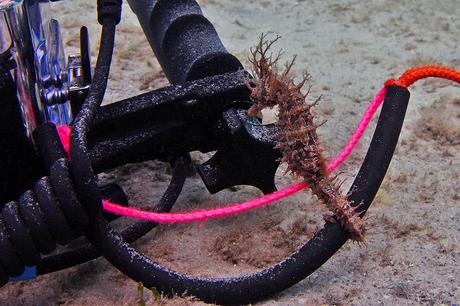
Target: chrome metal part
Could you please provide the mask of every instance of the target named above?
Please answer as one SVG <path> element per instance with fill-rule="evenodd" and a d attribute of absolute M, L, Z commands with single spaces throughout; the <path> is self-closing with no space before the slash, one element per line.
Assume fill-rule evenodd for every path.
<path fill-rule="evenodd" d="M 49 1 L 32 1 L 28 2 L 29 22 L 31 34 L 35 52 L 35 63 L 38 83 L 38 89 L 43 110 L 41 114 L 44 121 L 49 121 L 61 125 L 70 124 L 72 117 L 71 108 L 68 99 L 68 77 L 63 45 L 60 33 L 60 27 L 57 20 L 50 18 L 50 6 Z"/>
<path fill-rule="evenodd" d="M 26 133 L 30 137 L 37 125 L 43 122 L 50 121 L 56 124 L 70 124 L 72 120 L 72 114 L 68 96 L 68 86 L 69 82 L 65 55 L 58 22 L 50 17 L 50 6 L 49 1 L 0 0 L 0 15 L 1 51 L 8 51 L 12 56 L 17 67 L 12 71 L 17 89 L 17 94 L 20 105 Z"/>
<path fill-rule="evenodd" d="M 0 12 L 0 56 L 8 52 L 11 46 L 11 38 L 9 32 L 4 15 L 4 14 Z"/>
<path fill-rule="evenodd" d="M 33 131 L 37 125 L 38 115 L 41 111 L 38 103 L 35 89 L 36 83 L 33 49 L 29 27 L 27 11 L 24 2 L 21 0 L 14 1 L 1 1 L 0 10 L 3 16 L 4 28 L 8 29 L 11 42 L 11 52 L 16 65 L 13 73 L 17 89 L 17 94 L 20 105 L 25 130 L 28 137 L 31 137 Z"/>
<path fill-rule="evenodd" d="M 85 77 L 85 68 L 82 59 L 81 55 L 69 55 L 68 60 L 68 69 L 69 81 L 68 94 L 73 110 L 78 111 L 89 89 L 90 85 L 87 81 Z"/>
<path fill-rule="evenodd" d="M 83 69 L 83 66 L 80 55 L 69 55 L 68 60 L 68 65 L 69 85 L 70 83 L 69 89 L 70 91 L 74 90 L 78 90 L 89 87 L 89 84 L 85 84 Z"/>

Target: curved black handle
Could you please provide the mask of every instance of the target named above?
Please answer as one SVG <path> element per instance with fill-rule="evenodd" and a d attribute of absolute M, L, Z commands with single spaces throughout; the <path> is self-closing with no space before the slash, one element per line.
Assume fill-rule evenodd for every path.
<path fill-rule="evenodd" d="M 197 297 L 207 302 L 223 304 L 246 304 L 265 298 L 293 285 L 313 272 L 328 260 L 348 239 L 348 235 L 345 229 L 338 223 L 328 223 L 307 243 L 288 257 L 274 266 L 258 272 L 237 277 L 214 279 L 201 278 L 178 273 L 162 266 L 146 257 L 125 243 L 120 236 L 112 230 L 106 220 L 100 217 L 93 219 L 87 237 L 96 248 L 116 267 L 136 281 L 140 281 L 147 287 L 154 287 L 169 295 L 186 293 Z M 371 144 L 357 176 L 350 190 L 354 190 L 348 199 L 357 204 L 361 203 L 360 210 L 367 210 L 382 182 L 393 155 L 403 123 L 409 99 L 409 93 L 407 89 L 396 86 L 390 86 L 387 90 L 379 120 L 377 124 Z"/>
<path fill-rule="evenodd" d="M 152 7 L 152 1 L 135 1 L 131 0 L 129 5 L 137 15 L 147 37 L 167 77 L 172 84 L 180 84 L 188 81 L 239 70 L 242 66 L 238 59 L 229 53 L 223 45 L 213 25 L 204 17 L 200 7 L 195 0 L 157 0 Z"/>

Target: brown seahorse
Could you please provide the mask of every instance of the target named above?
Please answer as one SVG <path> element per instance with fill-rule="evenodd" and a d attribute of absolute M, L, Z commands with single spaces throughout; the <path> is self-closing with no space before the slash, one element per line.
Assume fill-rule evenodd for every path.
<path fill-rule="evenodd" d="M 276 37 L 273 41 L 266 41 L 266 35 L 262 34 L 258 45 L 251 49 L 251 56 L 250 61 L 253 67 L 253 79 L 248 80 L 248 86 L 251 91 L 251 100 L 255 103 L 248 111 L 248 115 L 255 116 L 264 108 L 278 106 L 279 110 L 277 125 L 277 148 L 282 152 L 282 161 L 287 163 L 287 171 L 303 178 L 308 184 L 314 194 L 325 203 L 332 215 L 325 219 L 332 222 L 336 220 L 349 232 L 351 239 L 361 243 L 364 239 L 365 229 L 363 221 L 346 197 L 340 192 L 339 187 L 328 174 L 326 163 L 316 130 L 321 124 L 315 124 L 311 108 L 318 103 L 319 99 L 311 104 L 306 103 L 308 92 L 304 94 L 301 90 L 305 83 L 310 77 L 306 72 L 302 80 L 296 85 L 289 73 L 294 64 L 295 56 L 291 62 L 286 64 L 284 71 L 277 72 L 277 63 L 282 54 L 281 50 L 275 57 L 267 54 L 270 48 L 280 37 Z"/>

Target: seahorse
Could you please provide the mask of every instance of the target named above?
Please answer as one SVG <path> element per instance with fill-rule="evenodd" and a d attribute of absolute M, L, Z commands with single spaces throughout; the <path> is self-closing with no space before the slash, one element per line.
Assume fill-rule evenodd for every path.
<path fill-rule="evenodd" d="M 330 212 L 324 219 L 332 223 L 338 221 L 348 232 L 352 240 L 363 243 L 366 230 L 363 222 L 356 210 L 340 191 L 340 186 L 335 183 L 335 179 L 329 176 L 326 163 L 316 129 L 323 124 L 315 124 L 311 109 L 319 102 L 320 98 L 309 105 L 306 101 L 310 89 L 304 94 L 301 89 L 310 78 L 309 74 L 305 73 L 301 81 L 296 84 L 290 74 L 296 58 L 286 64 L 285 69 L 280 73 L 277 68 L 277 63 L 282 55 L 282 50 L 275 57 L 272 52 L 268 56 L 268 51 L 280 37 L 278 36 L 270 41 L 266 40 L 266 35 L 262 34 L 257 47 L 249 49 L 251 54 L 250 60 L 253 68 L 253 78 L 246 81 L 251 93 L 250 98 L 254 104 L 248 111 L 249 116 L 256 116 L 263 108 L 278 106 L 279 110 L 277 124 L 276 147 L 282 154 L 282 162 L 287 162 L 287 172 L 303 178 L 316 196 L 325 203 Z"/>

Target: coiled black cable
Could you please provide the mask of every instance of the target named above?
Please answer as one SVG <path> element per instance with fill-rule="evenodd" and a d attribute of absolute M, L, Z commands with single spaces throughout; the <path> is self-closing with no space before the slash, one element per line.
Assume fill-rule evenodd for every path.
<path fill-rule="evenodd" d="M 75 189 L 81 203 L 84 203 L 86 211 L 92 216 L 100 211 L 101 197 L 97 187 L 97 183 L 96 176 L 91 166 L 91 162 L 87 147 L 87 139 L 86 137 L 96 113 L 103 99 L 107 85 L 114 45 L 116 21 L 109 17 L 107 20 L 103 20 L 99 55 L 97 61 L 92 84 L 91 84 L 88 95 L 72 125 L 72 132 L 70 142 L 71 145 L 70 150 L 72 158 L 72 167 L 73 181 L 75 185 Z"/>
<path fill-rule="evenodd" d="M 93 246 L 87 246 L 64 253 L 43 258 L 36 266 L 37 275 L 41 275 L 61 270 L 92 260 L 102 255 Z M 170 211 L 180 194 L 186 178 L 187 171 L 190 161 L 190 157 L 188 156 L 180 157 L 172 162 L 173 168 L 172 178 L 166 190 L 158 203 L 155 207 L 155 211 L 162 212 Z M 158 225 L 154 222 L 142 221 L 134 224 L 123 230 L 121 234 L 124 240 L 130 243 L 143 236 Z"/>
<path fill-rule="evenodd" d="M 56 248 L 56 241 L 61 244 L 66 244 L 75 238 L 87 225 L 88 217 L 77 200 L 69 176 L 68 160 L 61 158 L 55 162 L 51 168 L 49 177 L 44 177 L 37 182 L 32 190 L 28 190 L 21 195 L 19 201 L 11 201 L 2 208 L 0 216 L 0 247 L 2 251 L 0 258 L 0 265 L 9 276 L 17 276 L 23 272 L 25 266 L 32 266 L 40 262 L 40 253 L 47 254 Z M 56 197 L 56 190 L 60 195 Z"/>

